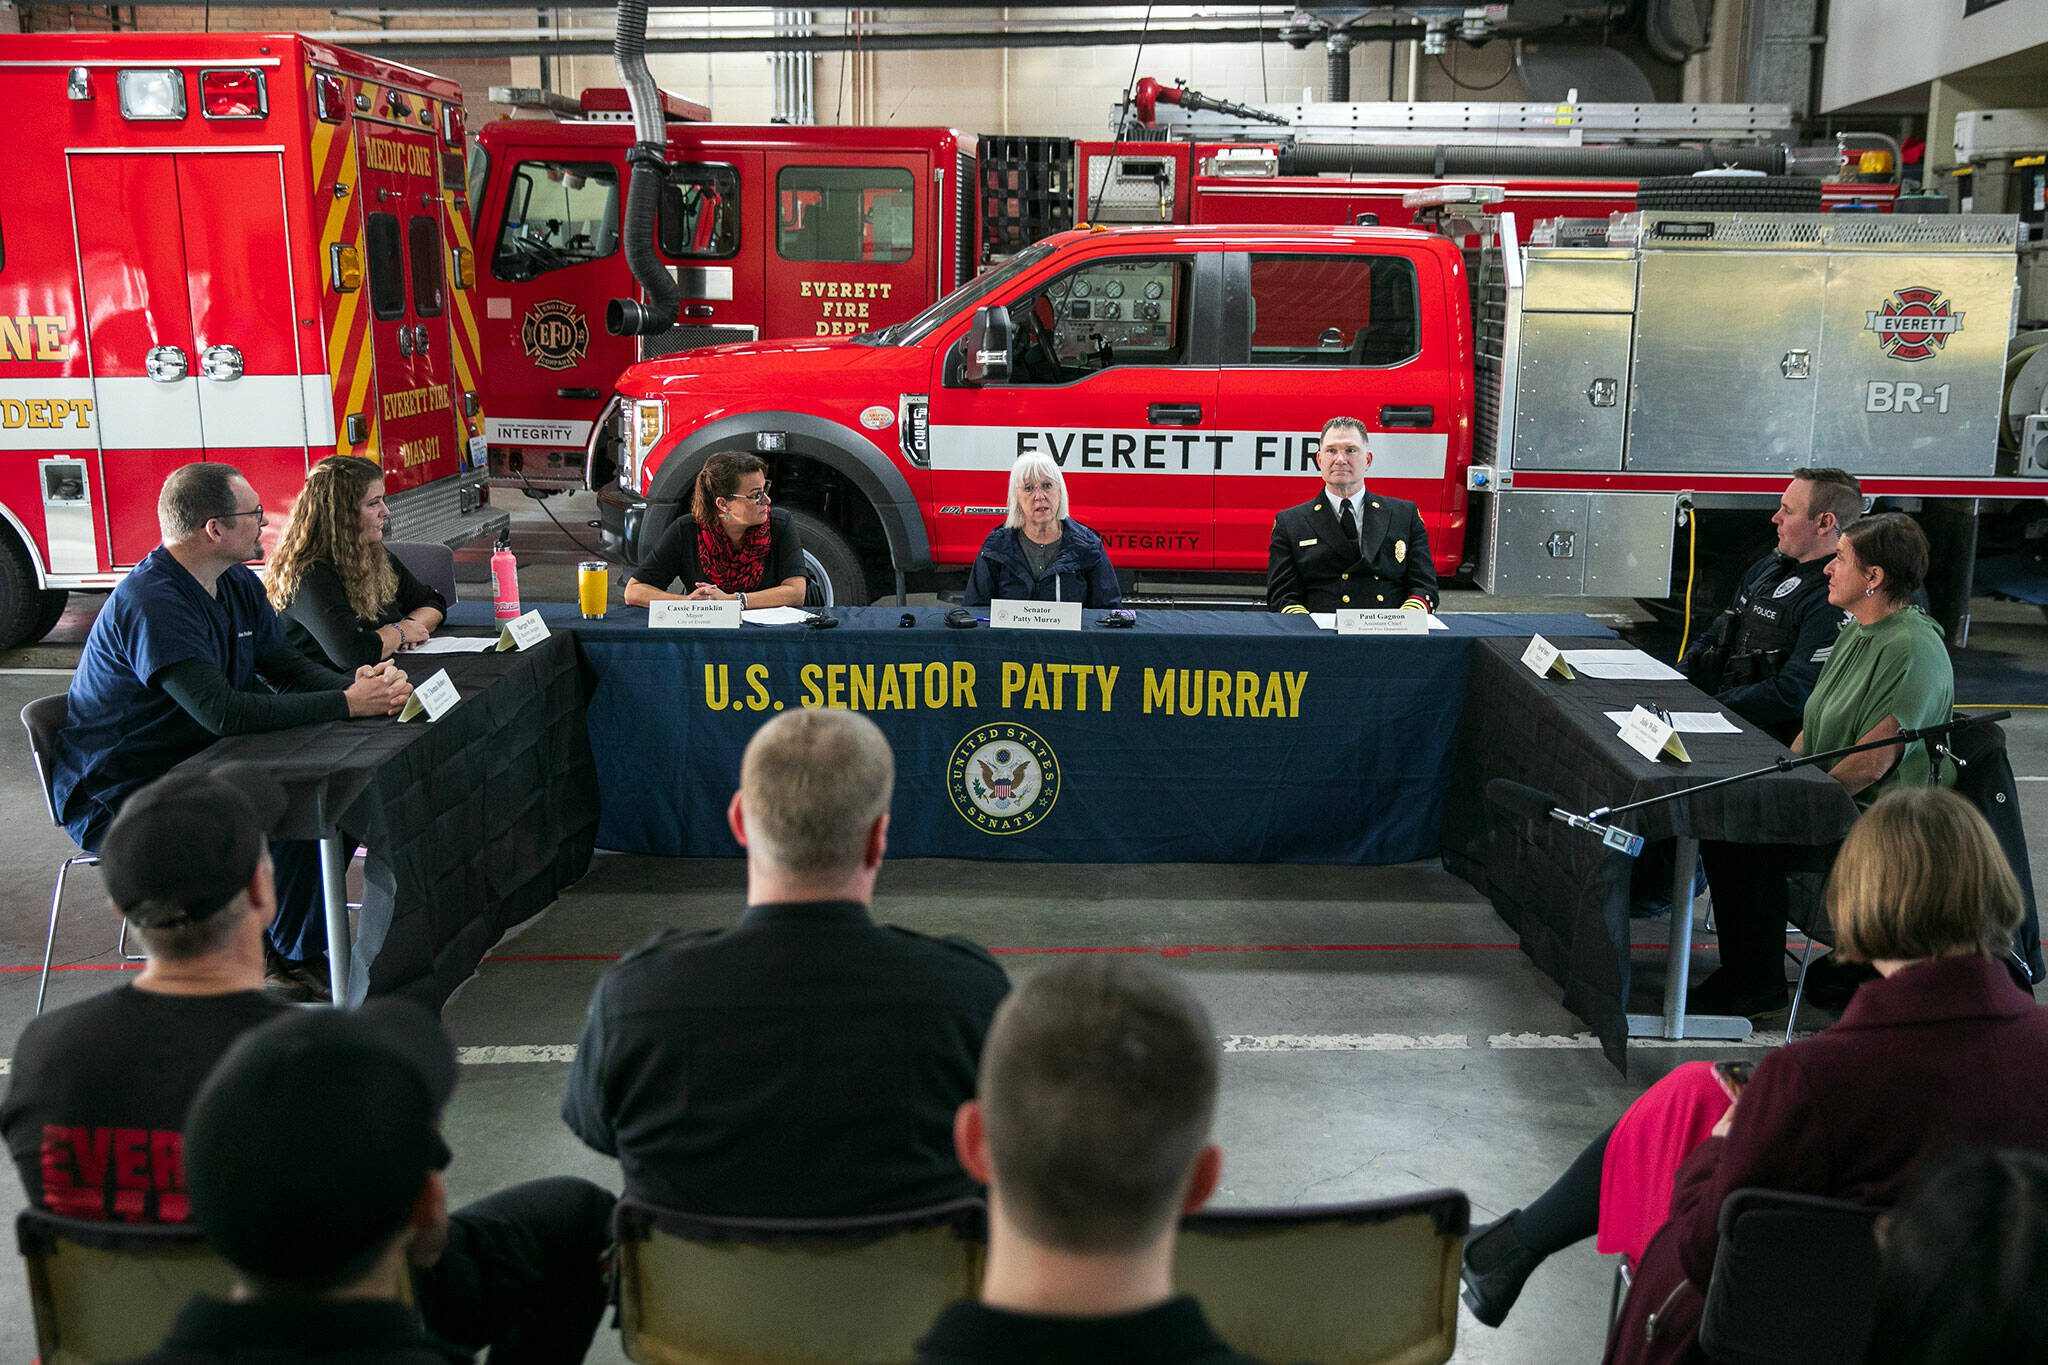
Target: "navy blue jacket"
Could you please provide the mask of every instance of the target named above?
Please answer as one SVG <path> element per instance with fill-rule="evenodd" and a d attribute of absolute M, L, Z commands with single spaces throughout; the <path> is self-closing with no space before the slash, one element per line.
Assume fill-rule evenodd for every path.
<path fill-rule="evenodd" d="M 992 599 L 1055 601 L 1080 601 L 1088 609 L 1114 608 L 1121 604 L 1120 585 L 1099 535 L 1069 517 L 1062 522 L 1066 539 L 1042 578 L 1034 578 L 1023 551 L 1021 530 L 1000 526 L 989 534 L 972 565 L 962 605 L 975 610 L 986 608 Z"/>

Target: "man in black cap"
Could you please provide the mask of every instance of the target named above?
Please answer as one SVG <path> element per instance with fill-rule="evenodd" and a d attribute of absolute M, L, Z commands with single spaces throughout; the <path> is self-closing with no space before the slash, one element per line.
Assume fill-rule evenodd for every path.
<path fill-rule="evenodd" d="M 136 1222 L 186 1222 L 194 1216 L 186 1155 L 188 1110 L 210 1072 L 237 1039 L 264 1024 L 302 1013 L 265 993 L 264 935 L 277 910 L 265 835 L 284 806 L 284 794 L 258 769 L 223 765 L 199 772 L 175 772 L 133 794 L 116 817 L 101 845 L 101 868 L 111 902 L 126 918 L 150 959 L 132 982 L 34 1020 L 19 1039 L 0 1125 L 32 1204 L 68 1217 Z M 446 1254 L 416 1275 L 416 1296 L 430 1325 L 448 1340 L 494 1346 L 497 1362 L 580 1359 L 602 1310 L 603 1288 L 597 1260 L 606 1244 L 611 1195 L 586 1181 L 558 1179 L 529 1182 L 470 1205 L 450 1218 Z M 313 1155 L 285 1134 L 246 1137 L 280 1160 L 303 1165 Z M 296 1104 L 313 1080 L 294 1076 L 282 1094 Z M 537 1333 L 535 1349 L 519 1354 L 525 1335 Z"/>
<path fill-rule="evenodd" d="M 277 908 L 265 836 L 284 797 L 258 770 L 224 769 L 174 774 L 134 794 L 109 829 L 101 845 L 101 868 L 109 897 L 149 957 L 130 983 L 32 1020 L 17 1045 L 0 1125 L 31 1202 L 59 1215 L 136 1222 L 184 1222 L 189 1216 L 180 1148 L 187 1106 L 212 1067 L 236 1037 L 290 1008 L 265 993 L 264 936 Z"/>
<path fill-rule="evenodd" d="M 605 1304 L 600 1256 L 608 1239 L 601 1222 L 579 1239 L 532 1237 L 487 1248 L 469 1244 L 480 1209 L 506 1226 L 518 1222 L 517 1205 L 545 1197 L 567 1207 L 581 1181 L 537 1181 L 495 1195 L 450 1218 L 442 1175 L 452 1156 L 438 1128 L 457 1073 L 454 1050 L 435 1016 L 410 1001 L 380 998 L 355 1011 L 297 1010 L 247 1033 L 231 1047 L 193 1102 L 184 1145 L 192 1209 L 210 1244 L 238 1271 L 241 1291 L 232 1302 L 200 1297 L 187 1304 L 151 1365 L 317 1358 L 352 1365 L 446 1365 L 489 1341 L 493 1363 L 581 1361 Z M 428 1331 L 447 1337 L 449 1290 L 482 1295 L 461 1307 L 488 1335 L 463 1334 L 464 1349 L 449 1348 Z M 410 1273 L 426 1327 L 402 1303 L 401 1284 Z M 453 1257 L 466 1262 L 452 1279 L 442 1271 Z"/>

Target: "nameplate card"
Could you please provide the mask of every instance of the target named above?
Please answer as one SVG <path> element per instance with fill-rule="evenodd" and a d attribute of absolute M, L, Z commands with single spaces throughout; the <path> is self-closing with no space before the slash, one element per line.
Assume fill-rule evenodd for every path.
<path fill-rule="evenodd" d="M 658 600 L 650 603 L 648 623 L 651 628 L 670 629 L 739 628 L 742 623 L 742 610 L 737 598 L 727 600 L 693 599 Z"/>
<path fill-rule="evenodd" d="M 504 624 L 496 645 L 497 651 L 516 650 L 522 651 L 548 638 L 551 632 L 536 608 Z"/>
<path fill-rule="evenodd" d="M 1014 628 L 1044 630 L 1077 631 L 1082 629 L 1082 604 L 1078 602 L 1046 602 L 1010 599 L 993 599 L 990 605 L 990 625 L 994 628 Z"/>
<path fill-rule="evenodd" d="M 1426 635 L 1430 629 L 1429 614 L 1419 611 L 1399 609 L 1393 610 L 1339 609 L 1335 614 L 1336 631 L 1340 635 Z"/>
<path fill-rule="evenodd" d="M 446 670 L 442 669 L 423 682 L 416 686 L 397 718 L 398 722 L 409 722 L 423 715 L 431 724 L 452 709 L 460 700 L 460 694 Z"/>
<path fill-rule="evenodd" d="M 1559 650 L 1540 635 L 1533 635 L 1522 657 L 1522 663 L 1539 677 L 1554 675 L 1568 680 L 1575 677 L 1573 670 L 1562 658 Z"/>
<path fill-rule="evenodd" d="M 1667 754 L 1683 763 L 1690 763 L 1690 756 L 1670 723 L 1639 704 L 1628 714 L 1619 731 L 1619 737 L 1633 749 L 1652 762 Z"/>

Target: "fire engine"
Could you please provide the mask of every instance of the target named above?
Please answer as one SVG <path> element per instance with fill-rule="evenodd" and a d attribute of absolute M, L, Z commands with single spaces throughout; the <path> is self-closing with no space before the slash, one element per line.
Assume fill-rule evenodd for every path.
<path fill-rule="evenodd" d="M 0 244 L 0 648 L 47 633 L 72 590 L 109 589 L 157 543 L 156 498 L 167 473 L 196 459 L 229 461 L 248 475 L 277 526 L 295 501 L 311 462 L 331 454 L 366 456 L 385 468 L 394 539 L 461 543 L 507 524 L 488 504 L 478 385 L 478 329 L 471 302 L 475 268 L 465 203 L 466 135 L 456 83 L 289 34 L 69 34 L 11 37 L 0 63 L 0 88 L 12 108 L 37 112 L 18 123 L 6 159 L 9 192 Z"/>
<path fill-rule="evenodd" d="M 1470 566 L 1482 588 L 1514 594 L 1665 597 L 1682 522 L 1772 505 L 1794 466 L 1838 463 L 1863 477 L 1868 494 L 1967 513 L 1999 499 L 2037 514 L 2048 468 L 2048 430 L 2035 423 L 2024 449 L 2002 451 L 2001 390 L 2013 309 L 2016 221 L 1990 216 L 1658 213 L 1552 223 L 1524 243 L 1512 215 L 1500 216 L 1470 280 L 1466 253 L 1444 236 L 1394 228 L 1184 227 L 1077 229 L 1034 244 L 910 320 L 857 337 L 717 347 L 638 364 L 621 376 L 618 479 L 596 478 L 606 531 L 635 559 L 679 512 L 693 476 L 711 451 L 735 447 L 763 453 L 779 500 L 796 507 L 813 577 L 834 601 L 864 601 L 871 585 L 966 565 L 1006 510 L 1006 471 L 1023 453 L 1047 453 L 1064 470 L 1073 516 L 1100 532 L 1120 570 L 1261 575 L 1273 516 L 1314 487 L 1316 432 L 1330 415 L 1357 415 L 1372 432 L 1369 486 L 1418 503 L 1440 575 Z M 1474 212 L 1499 191 L 1446 187 L 1427 197 Z"/>
<path fill-rule="evenodd" d="M 909 318 L 979 268 L 973 204 L 976 138 L 950 129 L 716 125 L 703 106 L 662 92 L 667 163 L 653 246 L 682 289 L 679 324 L 656 337 L 615 336 L 604 325 L 607 303 L 636 291 L 621 247 L 627 153 L 634 140 L 623 89 L 587 89 L 576 101 L 534 90 L 495 88 L 492 99 L 540 115 L 496 120 L 478 130 L 471 172 L 478 240 L 487 252 L 482 341 L 492 471 L 499 484 L 549 490 L 581 486 L 584 445 L 619 373 L 635 360 L 700 346 L 771 337 L 830 337 L 864 332 Z"/>
<path fill-rule="evenodd" d="M 1792 115 L 1785 106 L 1303 104 L 1253 109 L 1144 79 L 1120 121 L 1117 141 L 969 135 L 943 128 L 740 126 L 713 123 L 705 106 L 658 91 L 666 172 L 653 249 L 682 291 L 676 325 L 648 337 L 616 336 L 603 324 L 609 301 L 637 291 L 622 250 L 623 201 L 634 134 L 624 89 L 588 89 L 575 99 L 534 89 L 493 88 L 491 98 L 520 112 L 479 129 L 471 169 L 477 240 L 488 250 L 481 333 L 494 481 L 540 492 L 581 486 L 585 443 L 620 371 L 636 360 L 732 341 L 855 334 L 907 319 L 984 266 L 1081 221 L 1136 224 L 1271 223 L 1410 226 L 1416 214 L 1403 197 L 1450 175 L 1495 186 L 1521 219 L 1602 216 L 1639 207 L 1638 177 L 1655 175 L 1643 205 L 1731 209 L 1890 208 L 1898 190 L 1888 150 L 1855 154 L 1850 179 L 1838 179 L 1844 152 L 1783 146 Z M 1771 173 L 1706 185 L 1675 176 L 1721 165 Z"/>

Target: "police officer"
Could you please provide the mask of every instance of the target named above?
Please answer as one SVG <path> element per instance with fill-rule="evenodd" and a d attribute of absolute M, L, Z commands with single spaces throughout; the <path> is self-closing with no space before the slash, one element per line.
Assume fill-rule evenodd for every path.
<path fill-rule="evenodd" d="M 1369 491 L 1362 480 L 1374 461 L 1363 424 L 1354 417 L 1335 417 L 1324 425 L 1316 458 L 1326 487 L 1308 502 L 1277 514 L 1269 547 L 1268 606 L 1280 612 L 1326 612 L 1348 608 L 1433 610 L 1437 602 L 1437 584 L 1424 525 L 1414 503 Z"/>
<path fill-rule="evenodd" d="M 1804 708 L 1846 617 L 1829 603 L 1826 573 L 1841 533 L 1861 516 L 1863 504 L 1859 481 L 1840 468 L 1797 468 L 1774 516 L 1778 547 L 1746 570 L 1732 601 L 1686 654 L 1680 665 L 1691 680 L 1730 710 L 1787 744 L 1800 731 Z"/>

